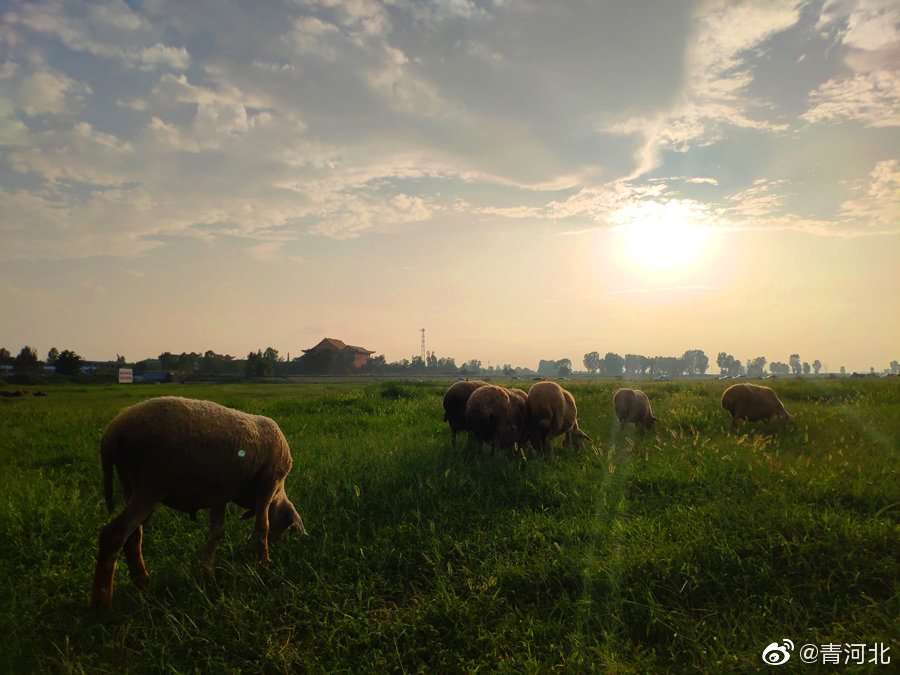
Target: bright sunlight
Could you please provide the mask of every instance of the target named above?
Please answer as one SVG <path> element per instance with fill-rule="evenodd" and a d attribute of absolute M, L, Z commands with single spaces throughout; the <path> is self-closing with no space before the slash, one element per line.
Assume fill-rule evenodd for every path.
<path fill-rule="evenodd" d="M 619 212 L 616 219 L 620 224 L 614 229 L 621 235 L 624 249 L 633 261 L 652 271 L 671 271 L 684 267 L 694 261 L 704 251 L 709 239 L 709 231 L 700 224 L 705 216 L 696 203 L 683 201 L 645 202 L 629 206 Z"/>

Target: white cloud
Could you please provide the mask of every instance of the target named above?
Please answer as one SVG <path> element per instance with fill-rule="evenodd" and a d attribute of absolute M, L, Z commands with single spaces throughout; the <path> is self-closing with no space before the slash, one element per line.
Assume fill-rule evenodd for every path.
<path fill-rule="evenodd" d="M 850 78 L 831 79 L 809 94 L 809 100 L 812 106 L 809 110 L 802 114 L 801 118 L 813 123 L 831 123 L 847 121 L 859 121 L 873 127 L 900 126 L 900 71 L 877 71 L 870 73 L 858 74 Z"/>
<path fill-rule="evenodd" d="M 853 198 L 842 203 L 839 212 L 852 223 L 858 225 L 862 232 L 881 231 L 900 233 L 900 161 L 893 159 L 878 162 L 866 180 L 857 182 L 853 190 L 854 194 Z"/>
<path fill-rule="evenodd" d="M 603 130 L 623 134 L 640 134 L 644 141 L 636 156 L 636 167 L 628 178 L 637 178 L 658 166 L 662 149 L 685 151 L 694 146 L 708 145 L 722 139 L 728 126 L 769 132 L 784 131 L 788 124 L 752 116 L 750 109 L 764 107 L 764 102 L 751 99 L 745 92 L 753 80 L 753 73 L 744 60 L 774 35 L 795 25 L 799 18 L 800 2 L 786 3 L 780 0 L 760 0 L 735 4 L 724 0 L 711 0 L 701 5 L 694 20 L 694 31 L 688 41 L 685 60 L 684 86 L 682 94 L 670 108 L 650 117 L 640 116 L 608 125 Z"/>
<path fill-rule="evenodd" d="M 40 114 L 60 114 L 70 112 L 75 105 L 83 100 L 84 96 L 91 93 L 91 88 L 83 82 L 78 82 L 55 70 L 44 70 L 26 75 L 18 82 L 18 90 L 16 99 L 21 109 L 28 115 L 33 117 Z"/>
<path fill-rule="evenodd" d="M 7 19 L 49 37 L 54 37 L 71 50 L 114 60 L 127 67 L 151 70 L 160 67 L 182 70 L 188 67 L 191 59 L 185 47 L 170 47 L 158 41 L 148 44 L 151 39 L 150 23 L 134 15 L 125 3 L 113 1 L 103 6 L 85 3 L 46 2 L 19 5 L 18 12 L 7 13 Z"/>

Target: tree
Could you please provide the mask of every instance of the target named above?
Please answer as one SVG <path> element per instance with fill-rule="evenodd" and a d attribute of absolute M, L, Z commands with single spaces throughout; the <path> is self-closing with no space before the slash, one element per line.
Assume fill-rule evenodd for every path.
<path fill-rule="evenodd" d="M 11 365 L 15 362 L 11 354 L 7 348 L 3 347 L 4 348 L 0 348 L 0 365 Z"/>
<path fill-rule="evenodd" d="M 799 355 L 797 354 L 791 354 L 789 358 L 789 366 L 794 375 L 800 376 L 802 368 Z"/>
<path fill-rule="evenodd" d="M 623 372 L 625 364 L 625 359 L 616 353 L 608 352 L 603 359 L 602 364 L 602 371 L 604 375 L 615 377 L 621 376 Z"/>
<path fill-rule="evenodd" d="M 748 361 L 747 366 L 747 375 L 750 377 L 763 377 L 765 373 L 765 367 L 767 361 L 765 357 L 760 356 Z"/>
<path fill-rule="evenodd" d="M 47 357 L 47 361 L 46 361 L 48 365 L 54 365 L 59 357 L 60 353 L 56 347 L 52 347 L 49 351 Z"/>
<path fill-rule="evenodd" d="M 819 359 L 815 359 L 812 364 L 812 367 L 815 374 L 818 375 L 822 367 L 822 363 Z"/>
<path fill-rule="evenodd" d="M 624 368 L 625 372 L 628 376 L 635 377 L 639 375 L 643 376 L 646 372 L 650 365 L 650 359 L 642 355 L 626 354 L 624 361 Z"/>
<path fill-rule="evenodd" d="M 58 355 L 55 364 L 56 368 L 56 372 L 65 375 L 74 375 L 79 373 L 84 363 L 84 359 L 79 355 L 73 351 L 69 350 L 65 350 Z"/>
<path fill-rule="evenodd" d="M 254 352 L 250 352 L 247 357 L 247 362 L 245 368 L 246 374 L 250 376 L 262 377 L 271 374 L 273 366 L 273 362 L 265 357 L 261 349 Z"/>
<path fill-rule="evenodd" d="M 22 373 L 37 372 L 41 366 L 35 349 L 28 346 L 24 346 L 16 358 L 13 365 L 15 372 Z"/>
<path fill-rule="evenodd" d="M 900 363 L 896 360 L 892 360 L 890 364 L 891 372 L 896 375 L 896 374 L 900 374 Z"/>
<path fill-rule="evenodd" d="M 594 351 L 584 355 L 583 363 L 586 369 L 591 373 L 595 373 L 599 370 L 601 361 L 598 351 Z"/>
<path fill-rule="evenodd" d="M 769 366 L 771 373 L 777 375 L 788 375 L 791 371 L 791 367 L 787 364 L 780 362 L 772 362 Z"/>
<path fill-rule="evenodd" d="M 709 359 L 702 350 L 695 349 L 686 351 L 681 358 L 684 364 L 684 371 L 686 375 L 704 375 L 709 365 Z"/>
<path fill-rule="evenodd" d="M 846 370 L 845 366 L 841 366 L 840 369 L 840 373 L 842 376 L 846 375 Z"/>
<path fill-rule="evenodd" d="M 161 367 L 164 371 L 176 371 L 178 368 L 178 357 L 170 352 L 165 352 L 159 355 L 159 359 Z"/>
<path fill-rule="evenodd" d="M 809 375 L 811 371 L 811 367 L 809 363 L 807 362 L 803 362 L 802 366 L 803 374 L 805 375 Z"/>
<path fill-rule="evenodd" d="M 566 358 L 567 359 L 561 359 L 556 362 L 557 373 L 559 377 L 567 377 L 571 375 L 572 369 L 572 364 L 571 360 Z"/>
<path fill-rule="evenodd" d="M 746 372 L 745 371 L 743 364 L 732 356 L 724 352 L 720 352 L 717 357 L 717 361 L 716 362 L 720 369 L 720 373 L 724 376 L 734 377 L 742 375 Z"/>
<path fill-rule="evenodd" d="M 481 372 L 481 361 L 477 359 L 472 359 L 465 363 L 462 368 L 464 372 L 477 374 Z"/>

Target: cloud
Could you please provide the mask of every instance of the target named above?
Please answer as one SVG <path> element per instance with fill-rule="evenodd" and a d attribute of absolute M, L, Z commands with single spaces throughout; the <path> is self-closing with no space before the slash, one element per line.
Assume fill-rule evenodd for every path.
<path fill-rule="evenodd" d="M 673 105 L 651 117 L 638 116 L 607 125 L 602 130 L 619 134 L 640 134 L 644 141 L 636 156 L 636 168 L 627 178 L 639 178 L 660 164 L 662 151 L 667 148 L 683 152 L 697 145 L 708 145 L 723 139 L 727 127 L 755 129 L 765 132 L 777 132 L 787 129 L 787 124 L 769 120 L 754 114 L 752 110 L 766 108 L 766 102 L 753 99 L 747 95 L 748 86 L 753 82 L 753 73 L 747 61 L 770 37 L 795 25 L 799 19 L 801 2 L 786 3 L 780 0 L 760 0 L 738 3 L 716 0 L 701 4 L 693 21 L 693 35 L 688 39 L 684 68 L 684 86 L 681 94 Z"/>
<path fill-rule="evenodd" d="M 42 114 L 60 114 L 72 112 L 73 108 L 84 100 L 85 96 L 91 93 L 91 88 L 83 82 L 79 82 L 55 70 L 49 69 L 25 75 L 18 83 L 18 90 L 15 99 L 21 109 L 30 117 Z"/>
<path fill-rule="evenodd" d="M 859 181 L 853 188 L 853 198 L 843 202 L 840 207 L 840 214 L 854 225 L 858 225 L 861 233 L 882 232 L 900 233 L 900 169 L 900 161 L 893 159 L 878 162 L 868 176 L 867 180 Z"/>
<path fill-rule="evenodd" d="M 851 78 L 831 79 L 810 94 L 809 99 L 812 107 L 800 117 L 812 123 L 837 123 L 847 121 L 858 121 L 872 127 L 900 126 L 900 72 L 877 71 L 872 73 L 858 74 Z"/>
<path fill-rule="evenodd" d="M 900 126 L 900 11 L 893 2 L 881 0 L 830 1 L 822 13 L 817 28 L 822 31 L 836 32 L 838 42 L 847 50 L 844 59 L 852 74 L 830 78 L 810 93 L 808 99 L 810 107 L 800 118 L 814 124 L 833 124 L 849 121 L 861 122 L 871 127 Z"/>
<path fill-rule="evenodd" d="M 70 50 L 113 60 L 129 68 L 151 70 L 159 67 L 180 70 L 187 69 L 191 58 L 184 47 L 172 47 L 152 38 L 152 30 L 149 22 L 135 14 L 124 2 L 113 0 L 102 4 L 88 3 L 70 3 L 51 1 L 31 4 L 22 3 L 4 17 L 12 24 L 19 24 L 42 35 L 56 38 Z"/>

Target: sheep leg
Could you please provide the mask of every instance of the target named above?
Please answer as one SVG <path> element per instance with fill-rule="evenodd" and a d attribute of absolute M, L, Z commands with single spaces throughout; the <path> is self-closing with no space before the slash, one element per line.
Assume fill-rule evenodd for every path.
<path fill-rule="evenodd" d="M 254 535 L 256 542 L 257 558 L 260 563 L 268 563 L 270 559 L 268 551 L 268 536 L 269 528 L 268 511 L 277 487 L 273 484 L 261 489 L 256 501 L 256 509 L 254 531 Z"/>
<path fill-rule="evenodd" d="M 201 557 L 200 563 L 203 568 L 210 571 L 213 569 L 214 558 L 217 546 L 224 533 L 226 512 L 224 504 L 210 508 L 210 527 L 206 547 Z"/>
<path fill-rule="evenodd" d="M 143 561 L 141 548 L 142 536 L 142 525 L 138 525 L 137 527 L 126 540 L 123 549 L 125 554 L 130 576 L 133 583 L 139 588 L 145 588 L 149 583 L 149 575 L 146 569 Z"/>
<path fill-rule="evenodd" d="M 91 594 L 90 606 L 98 611 L 107 611 L 111 609 L 116 561 L 119 552 L 134 532 L 152 512 L 156 502 L 149 500 L 135 499 L 128 504 L 122 512 L 101 530 L 99 541 L 99 550 Z M 135 538 L 129 546 L 128 556 L 135 554 L 135 543 L 140 541 Z"/>

